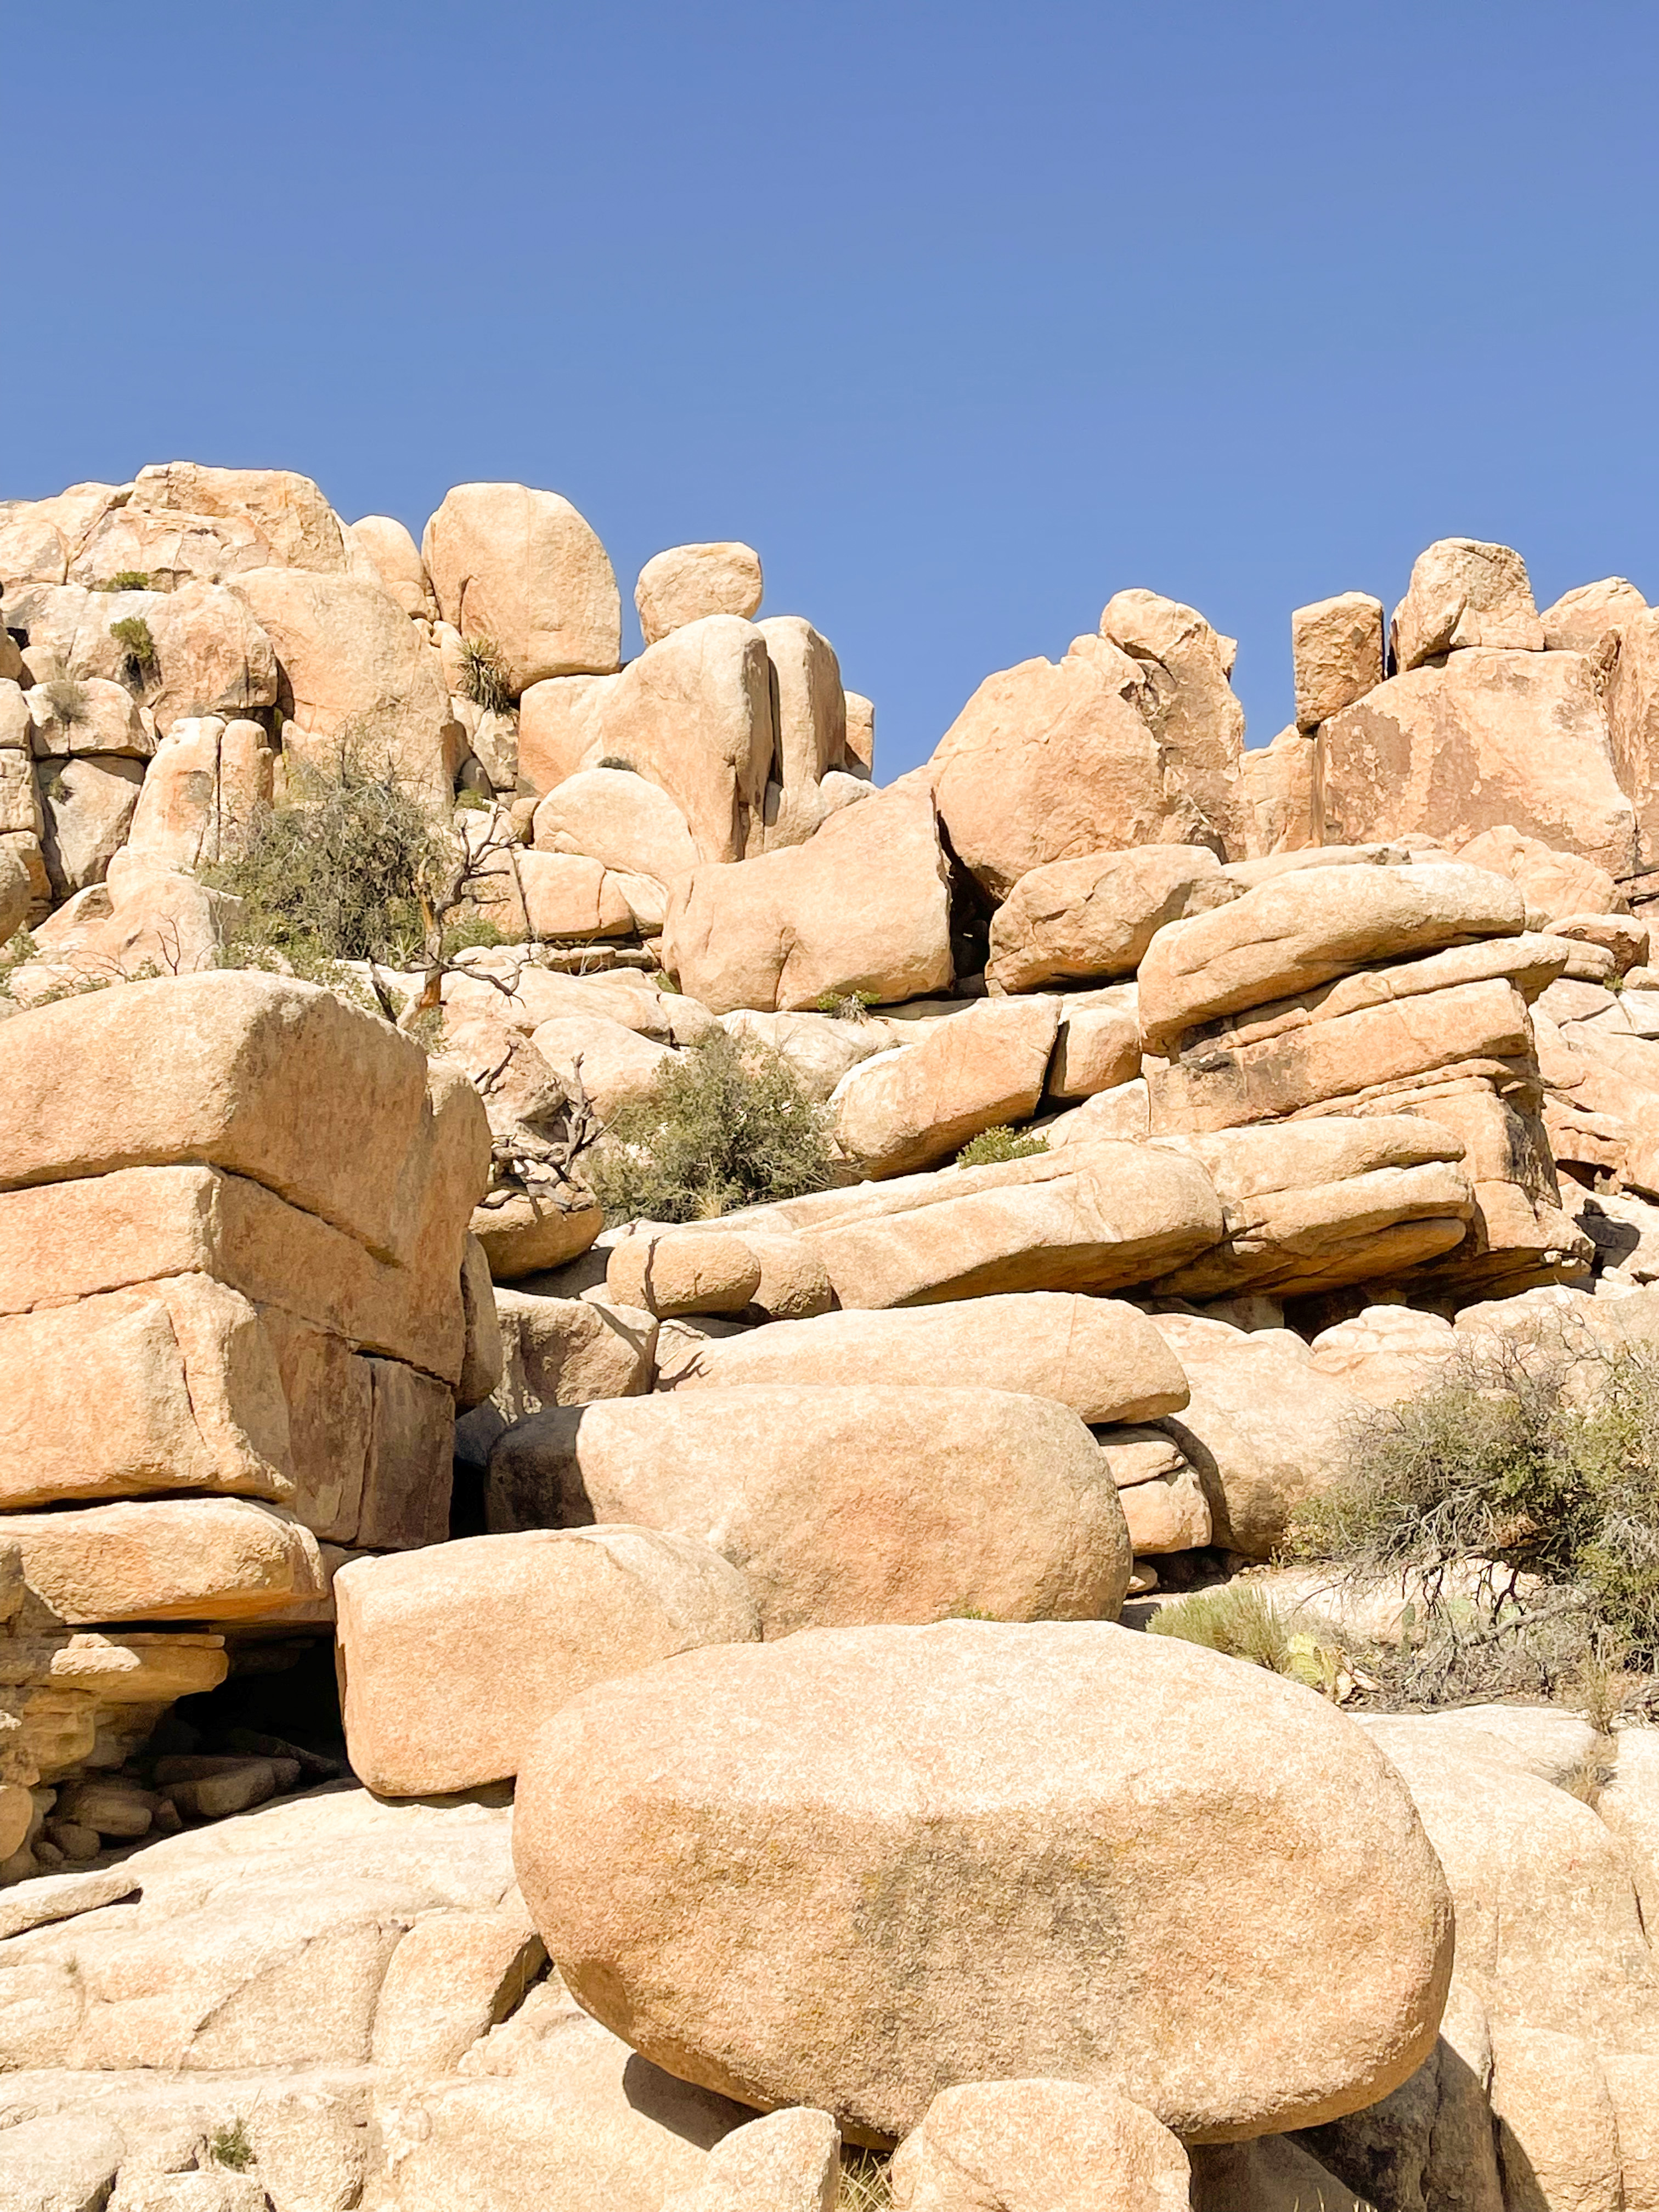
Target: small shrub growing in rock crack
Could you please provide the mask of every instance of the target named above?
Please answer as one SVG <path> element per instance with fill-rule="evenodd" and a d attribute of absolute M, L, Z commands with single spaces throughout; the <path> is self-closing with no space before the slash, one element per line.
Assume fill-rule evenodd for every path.
<path fill-rule="evenodd" d="M 826 1111 L 810 1098 L 790 1061 L 769 1045 L 715 1030 L 675 1060 L 664 1063 L 650 1091 L 624 1106 L 612 1120 L 605 1141 L 583 1168 L 611 1222 L 639 1218 L 678 1223 L 709 1218 L 743 1205 L 781 1200 L 824 1188 L 832 1174 Z"/>
<path fill-rule="evenodd" d="M 997 1164 L 1041 1155 L 1048 1149 L 1046 1137 L 1016 1131 L 1006 1125 L 997 1125 L 975 1137 L 957 1155 L 956 1164 L 963 1168 Z"/>
<path fill-rule="evenodd" d="M 337 764 L 327 769 L 290 761 L 287 797 L 257 808 L 246 826 L 244 856 L 203 872 L 216 887 L 234 894 L 242 902 L 226 947 L 226 965 L 250 965 L 276 956 L 301 975 L 327 980 L 320 972 L 343 962 L 372 960 L 392 965 L 410 965 L 420 957 L 431 908 L 453 859 L 453 834 L 392 771 L 360 763 L 343 748 Z"/>
<path fill-rule="evenodd" d="M 828 989 L 813 1000 L 813 1010 L 839 1018 L 862 1022 L 868 1018 L 871 1008 L 877 1003 L 874 994 L 855 989 L 844 994 Z"/>
<path fill-rule="evenodd" d="M 515 704 L 509 674 L 499 647 L 492 639 L 483 635 L 460 641 L 462 695 L 487 712 L 507 713 Z"/>
<path fill-rule="evenodd" d="M 123 570 L 118 572 L 95 587 L 102 592 L 113 593 L 133 590 L 148 590 L 151 585 L 149 573 L 134 570 Z"/>
<path fill-rule="evenodd" d="M 1571 1354 L 1562 1346 L 1498 1344 L 1467 1351 L 1432 1389 L 1364 1419 L 1356 1430 L 1344 1479 L 1302 1509 L 1292 1539 L 1297 1552 L 1345 1565 L 1353 1581 L 1402 1580 L 1423 1594 L 1408 1611 L 1399 1650 L 1377 1658 L 1400 1701 L 1434 1704 L 1455 1696 L 1583 1692 L 1598 1709 L 1624 1702 L 1610 1685 L 1629 1660 L 1650 1674 L 1659 1659 L 1659 1359 L 1644 1346 Z"/>
<path fill-rule="evenodd" d="M 50 706 L 53 718 L 66 727 L 84 724 L 91 719 L 91 696 L 83 680 L 64 674 L 47 680 L 35 688 Z"/>
<path fill-rule="evenodd" d="M 222 2124 L 208 2138 L 207 2147 L 210 2155 L 220 2166 L 234 2172 L 246 2172 L 254 2165 L 254 2153 L 244 2120 L 239 2117 L 232 2122 Z"/>
<path fill-rule="evenodd" d="M 608 755 L 602 757 L 597 764 L 600 769 L 633 773 L 636 772 L 634 763 L 629 759 L 620 756 Z"/>
<path fill-rule="evenodd" d="M 133 616 L 122 618 L 109 626 L 109 635 L 123 648 L 125 666 L 131 671 L 142 676 L 154 669 L 157 662 L 156 648 L 149 623 L 143 617 Z"/>

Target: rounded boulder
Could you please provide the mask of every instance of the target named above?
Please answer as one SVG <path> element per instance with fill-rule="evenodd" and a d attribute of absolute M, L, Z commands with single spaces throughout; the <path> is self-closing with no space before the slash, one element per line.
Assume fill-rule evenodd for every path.
<path fill-rule="evenodd" d="M 1453 1913 L 1445 1879 L 1402 1781 L 1364 1731 L 1310 1691 L 1197 1647 L 1099 1624 L 951 1623 L 835 1631 L 689 1653 L 582 1694 L 552 1719 L 521 1770 L 513 1839 L 520 1885 L 550 1954 L 579 2002 L 655 2064 L 758 2107 L 812 2104 L 865 2141 L 892 2140 L 919 2125 L 940 2090 L 962 2082 L 1043 2078 L 1115 2088 L 1190 2142 L 1230 2141 L 1310 2126 L 1376 2103 L 1407 2079 L 1432 2050 L 1452 1968 Z"/>

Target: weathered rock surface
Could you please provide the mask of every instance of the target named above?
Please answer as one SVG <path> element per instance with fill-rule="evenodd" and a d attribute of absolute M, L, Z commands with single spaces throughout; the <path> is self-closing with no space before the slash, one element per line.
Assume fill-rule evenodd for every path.
<path fill-rule="evenodd" d="M 1134 972 L 1158 929 L 1188 913 L 1231 898 L 1213 853 L 1197 846 L 1145 846 L 1131 852 L 1094 854 L 1034 869 L 1016 884 L 991 921 L 988 980 L 1006 991 L 1030 991 L 1058 981 L 1115 977 Z"/>
<path fill-rule="evenodd" d="M 643 566 L 635 586 L 635 600 L 647 647 L 676 629 L 713 614 L 728 614 L 751 620 L 761 605 L 764 587 L 760 559 L 752 548 L 738 541 L 723 541 L 681 545 L 655 555 Z"/>
<path fill-rule="evenodd" d="M 206 714 L 237 715 L 274 707 L 279 696 L 279 669 L 271 641 L 241 598 L 228 587 L 196 581 L 168 592 L 143 590 L 97 592 L 77 586 L 27 587 L 6 596 L 7 626 L 22 630 L 29 640 L 23 659 L 37 683 L 61 677 L 124 682 L 131 665 L 128 650 L 113 634 L 116 625 L 137 621 L 145 623 L 154 654 L 141 672 L 143 702 L 162 734 L 181 719 Z"/>
<path fill-rule="evenodd" d="M 866 1382 L 834 1388 L 781 1383 L 694 1390 L 544 1413 L 515 1425 L 490 1452 L 487 1510 L 493 1530 L 623 1522 L 693 1536 L 746 1572 L 769 1638 L 805 1627 L 882 1620 L 927 1621 L 969 1607 L 996 1619 L 1115 1618 L 1127 1583 L 1130 1549 L 1115 1488 L 1078 1415 L 1056 1403 L 978 1386 L 942 1389 Z"/>
<path fill-rule="evenodd" d="M 620 602 L 612 567 L 597 535 L 573 506 L 556 494 L 514 483 L 463 484 L 450 490 L 426 526 L 421 550 L 442 617 L 468 640 L 487 640 L 502 658 L 514 695 L 544 679 L 586 672 L 608 672 L 617 666 L 620 649 Z"/>
<path fill-rule="evenodd" d="M 1197 1024 L 1307 990 L 1358 967 L 1521 932 L 1524 923 L 1524 902 L 1512 884 L 1478 869 L 1437 864 L 1401 868 L 1361 866 L 1303 869 L 1272 878 L 1228 905 L 1160 930 L 1141 963 L 1137 982 L 1143 1033 L 1152 1048 L 1162 1050 Z"/>
<path fill-rule="evenodd" d="M 901 1175 L 945 1161 L 981 1131 L 1026 1120 L 1035 1112 L 1044 1089 L 1059 1024 L 1059 1005 L 1053 998 L 984 1001 L 933 1027 L 916 1043 L 862 1062 L 845 1075 L 832 1097 L 836 1143 L 862 1176 L 873 1179 Z"/>
<path fill-rule="evenodd" d="M 7 1515 L 3 1534 L 21 1547 L 25 1579 L 62 1621 L 75 1622 L 250 1618 L 323 1596 L 327 1586 L 315 1540 L 307 1528 L 267 1506 L 242 1498 L 128 1501 L 74 1510 Z"/>
<path fill-rule="evenodd" d="M 1404 1788 L 1364 1734 L 1308 1692 L 1190 1646 L 1091 1624 L 1017 1627 L 963 1622 L 919 1630 L 856 1629 L 692 1654 L 587 1693 L 555 1717 L 521 1775 L 514 1843 L 521 1885 L 551 1954 L 580 1999 L 688 2077 L 764 2105 L 810 2102 L 877 2138 L 915 2128 L 943 2086 L 1040 2075 L 1120 2090 L 1187 2137 L 1220 2140 L 1310 2124 L 1375 2101 L 1407 2077 L 1432 2046 L 1450 1972 L 1451 1910 L 1443 1880 Z M 665 1855 L 676 1869 L 671 1904 L 659 1885 Z"/>
<path fill-rule="evenodd" d="M 536 806 L 533 833 L 538 849 L 587 855 L 623 873 L 646 875 L 665 887 L 696 865 L 698 854 L 683 813 L 664 789 L 640 775 L 598 768 L 581 770 L 555 787 Z"/>
<path fill-rule="evenodd" d="M 1346 592 L 1293 611 L 1291 621 L 1297 729 L 1308 732 L 1379 684 L 1384 678 L 1383 605 L 1369 593 Z"/>
<path fill-rule="evenodd" d="M 1246 718 L 1229 684 L 1237 651 L 1236 641 L 1220 636 L 1196 610 L 1147 590 L 1134 588 L 1116 592 L 1101 614 L 1100 635 L 1130 656 L 1145 684 L 1139 704 L 1158 746 L 1168 812 L 1182 841 L 1220 846 L 1234 853 L 1243 848 L 1248 817 L 1240 770 Z"/>
<path fill-rule="evenodd" d="M 1544 627 L 1537 614 L 1524 562 L 1512 549 L 1479 541 L 1455 538 L 1437 541 L 1416 559 L 1405 599 L 1395 611 L 1391 632 L 1399 668 L 1406 672 L 1432 659 L 1471 647 L 1542 651 L 1546 642 Z"/>
<path fill-rule="evenodd" d="M 1028 1394 L 1068 1406 L 1089 1424 L 1143 1421 L 1182 1410 L 1188 1395 L 1182 1371 L 1153 1323 L 1126 1303 L 1038 1291 L 896 1311 L 826 1313 L 814 1319 L 781 1322 L 707 1344 L 675 1377 L 678 1390 L 777 1383 L 902 1385 L 919 1388 L 977 1387 Z"/>
<path fill-rule="evenodd" d="M 1504 825 L 1591 860 L 1617 877 L 1629 874 L 1636 860 L 1636 821 L 1632 802 L 1618 782 L 1595 665 L 1584 656 L 1565 653 L 1485 649 L 1455 653 L 1443 666 L 1414 667 L 1389 680 L 1323 725 L 1325 836 L 1333 840 L 1357 842 L 1412 834 L 1462 848 L 1488 829 Z"/>
<path fill-rule="evenodd" d="M 1364 1402 L 1316 1367 L 1306 1345 L 1289 1329 L 1243 1331 L 1211 1318 L 1160 1313 L 1152 1320 L 1182 1364 L 1189 1385 L 1189 1403 L 1167 1426 L 1200 1474 L 1214 1513 L 1216 1542 L 1254 1558 L 1267 1558 L 1280 1545 L 1300 1504 L 1338 1480 L 1346 1466 L 1351 1438 Z"/>
<path fill-rule="evenodd" d="M 1187 2156 L 1177 2139 L 1144 2108 L 1109 2089 L 1067 2081 L 1027 2080 L 971 2083 L 943 2090 L 893 2155 L 890 2170 L 894 2212 L 980 2212 L 988 2203 L 1002 2212 L 1188 2212 L 1190 2175 Z"/>
<path fill-rule="evenodd" d="M 754 1604 L 741 1575 L 716 1553 L 685 1537 L 623 1526 L 482 1536 L 392 1558 L 352 1561 L 335 1578 L 347 1741 L 354 1771 L 380 1796 L 414 1796 L 462 1790 L 514 1775 L 531 1735 L 558 1706 L 593 1683 L 705 1643 L 750 1640 L 759 1633 Z"/>
<path fill-rule="evenodd" d="M 866 993 L 880 1002 L 902 1001 L 948 988 L 952 979 L 947 878 L 932 806 L 924 791 L 898 787 L 836 815 L 805 846 L 763 854 L 738 868 L 702 864 L 672 887 L 663 934 L 663 961 L 687 993 L 719 1015 L 747 1007 L 764 1012 L 810 1009 L 820 998 Z"/>

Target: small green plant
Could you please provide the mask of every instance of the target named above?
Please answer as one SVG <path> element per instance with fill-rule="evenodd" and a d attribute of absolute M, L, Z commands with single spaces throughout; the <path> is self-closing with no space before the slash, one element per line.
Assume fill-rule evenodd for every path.
<path fill-rule="evenodd" d="M 92 714 L 91 696 L 85 683 L 78 678 L 63 675 L 47 680 L 36 687 L 37 693 L 49 706 L 53 719 L 64 726 L 70 727 L 88 723 Z"/>
<path fill-rule="evenodd" d="M 837 2212 L 889 2212 L 893 2201 L 888 2155 L 844 2142 L 842 2150 Z"/>
<path fill-rule="evenodd" d="M 101 592 L 112 593 L 135 590 L 146 592 L 150 586 L 149 573 L 131 569 L 118 571 L 95 587 Z"/>
<path fill-rule="evenodd" d="M 1197 1592 L 1160 1607 L 1147 1625 L 1149 1632 L 1177 1638 L 1334 1695 L 1342 1662 L 1342 1636 L 1336 1626 L 1301 1611 L 1287 1616 L 1265 1591 L 1245 1582 Z"/>
<path fill-rule="evenodd" d="M 663 1064 L 650 1091 L 628 1103 L 613 1118 L 605 1141 L 583 1168 L 612 1223 L 637 1218 L 680 1223 L 712 1218 L 741 1205 L 779 1200 L 825 1187 L 833 1173 L 826 1111 L 809 1097 L 791 1062 L 769 1045 L 717 1029 L 678 1059 Z"/>
<path fill-rule="evenodd" d="M 460 640 L 462 695 L 487 712 L 509 713 L 515 703 L 509 672 L 499 647 L 492 639 L 483 635 Z"/>
<path fill-rule="evenodd" d="M 813 1002 L 813 1011 L 840 1018 L 858 1021 L 867 1020 L 871 1008 L 878 1002 L 874 994 L 857 989 L 843 994 L 830 989 L 820 994 Z"/>
<path fill-rule="evenodd" d="M 150 673 L 157 665 L 157 653 L 148 620 L 140 616 L 128 616 L 109 625 L 109 635 L 123 648 L 125 665 L 129 670 L 141 675 Z"/>
<path fill-rule="evenodd" d="M 481 915 L 469 915 L 448 925 L 445 930 L 442 941 L 443 957 L 448 960 L 465 950 L 477 948 L 497 948 L 507 943 L 497 925 Z"/>
<path fill-rule="evenodd" d="M 1047 1137 L 1018 1132 L 1006 1125 L 997 1125 L 976 1135 L 957 1156 L 956 1164 L 965 1168 L 997 1164 L 1038 1156 L 1048 1150 Z"/>
<path fill-rule="evenodd" d="M 39 945 L 31 931 L 25 927 L 15 932 L 0 950 L 0 998 L 10 999 L 14 997 L 10 978 L 14 971 L 39 956 Z"/>
<path fill-rule="evenodd" d="M 246 2172 L 254 2164 L 254 2151 L 243 2119 L 239 2117 L 233 2121 L 222 2124 L 209 2136 L 207 2145 L 210 2156 L 219 2165 L 234 2172 Z"/>
<path fill-rule="evenodd" d="M 623 772 L 636 773 L 635 763 L 625 757 L 608 755 L 602 757 L 597 764 L 600 769 Z"/>

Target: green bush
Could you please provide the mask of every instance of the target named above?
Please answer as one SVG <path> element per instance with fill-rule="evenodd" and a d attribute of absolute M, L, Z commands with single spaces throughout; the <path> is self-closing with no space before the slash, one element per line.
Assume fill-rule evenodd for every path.
<path fill-rule="evenodd" d="M 867 1018 L 871 1009 L 877 1002 L 874 994 L 855 989 L 844 994 L 827 989 L 813 1001 L 813 1011 L 843 1019 L 860 1021 Z"/>
<path fill-rule="evenodd" d="M 487 712 L 508 713 L 515 703 L 510 677 L 501 651 L 493 640 L 483 635 L 461 640 L 460 651 L 462 662 L 461 684 L 462 695 Z"/>
<path fill-rule="evenodd" d="M 1018 1132 L 1006 1125 L 997 1125 L 980 1133 L 957 1153 L 956 1164 L 965 1168 L 1022 1159 L 1043 1154 L 1048 1149 L 1047 1137 Z"/>
<path fill-rule="evenodd" d="M 241 901 L 240 915 L 231 923 L 224 956 L 227 965 L 250 965 L 276 957 L 302 975 L 329 981 L 327 971 L 340 962 L 372 960 L 392 966 L 410 966 L 423 955 L 428 921 L 456 854 L 453 832 L 389 769 L 362 765 L 345 747 L 337 765 L 326 769 L 289 759 L 285 799 L 258 807 L 244 829 L 244 855 L 204 872 L 211 884 Z"/>
<path fill-rule="evenodd" d="M 231 2123 L 222 2124 L 209 2136 L 207 2145 L 210 2155 L 220 2166 L 234 2172 L 246 2172 L 254 2165 L 254 2154 L 244 2119 L 239 2117 Z"/>
<path fill-rule="evenodd" d="M 612 1120 L 605 1142 L 583 1167 L 611 1223 L 636 1218 L 679 1223 L 708 1218 L 743 1205 L 781 1200 L 825 1187 L 833 1173 L 826 1111 L 810 1098 L 791 1062 L 770 1046 L 717 1030 L 672 1062 L 665 1062 L 650 1092 L 625 1105 Z"/>
<path fill-rule="evenodd" d="M 156 649 L 149 623 L 143 617 L 131 616 L 118 620 L 109 626 L 109 635 L 123 649 L 126 665 L 142 674 L 154 668 L 157 661 Z"/>
<path fill-rule="evenodd" d="M 1343 1479 L 1301 1510 L 1292 1539 L 1298 1553 L 1344 1565 L 1356 1579 L 1398 1578 L 1424 1593 L 1407 1625 L 1406 1659 L 1419 1681 L 1469 1676 L 1474 1656 L 1506 1644 L 1505 1663 L 1522 1674 L 1515 1686 L 1551 1690 L 1613 1652 L 1651 1668 L 1659 1659 L 1659 1360 L 1644 1346 L 1570 1357 L 1566 1350 L 1501 1346 L 1465 1352 L 1432 1389 L 1368 1418 L 1356 1431 Z M 1504 1686 L 1484 1664 L 1478 1687 L 1491 1694 Z"/>
<path fill-rule="evenodd" d="M 134 570 L 123 570 L 117 572 L 107 580 L 95 587 L 101 592 L 112 593 L 134 590 L 148 590 L 151 585 L 149 573 Z"/>

